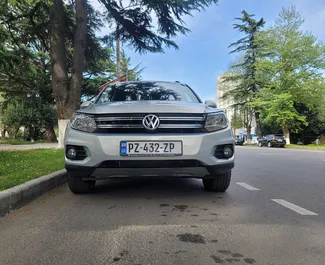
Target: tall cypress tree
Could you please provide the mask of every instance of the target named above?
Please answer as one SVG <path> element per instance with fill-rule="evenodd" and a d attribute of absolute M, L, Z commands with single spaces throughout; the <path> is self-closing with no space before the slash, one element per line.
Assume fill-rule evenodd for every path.
<path fill-rule="evenodd" d="M 240 53 L 244 52 L 243 61 L 238 64 L 233 65 L 232 67 L 236 68 L 240 67 L 243 71 L 239 74 L 233 75 L 224 81 L 229 81 L 231 80 L 236 81 L 238 85 L 236 89 L 232 90 L 230 95 L 236 103 L 243 105 L 249 102 L 254 95 L 259 89 L 260 86 L 256 77 L 257 74 L 256 67 L 257 56 L 259 51 L 260 43 L 258 43 L 256 39 L 256 35 L 264 25 L 265 23 L 264 19 L 262 18 L 258 21 L 254 19 L 254 14 L 249 14 L 244 10 L 241 18 L 234 18 L 242 23 L 238 24 L 234 24 L 233 28 L 238 30 L 240 32 L 245 34 L 245 36 L 234 43 L 230 44 L 229 48 L 235 48 L 229 53 Z M 254 112 L 256 121 L 257 133 L 259 137 L 262 137 L 262 131 L 260 118 L 260 114 L 259 110 L 255 107 Z"/>

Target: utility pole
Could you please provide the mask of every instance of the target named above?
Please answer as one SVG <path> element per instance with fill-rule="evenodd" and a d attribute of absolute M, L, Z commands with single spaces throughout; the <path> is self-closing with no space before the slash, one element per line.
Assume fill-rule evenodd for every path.
<path fill-rule="evenodd" d="M 119 25 L 117 25 L 117 30 L 116 28 L 117 32 L 116 45 L 116 77 L 119 82 L 120 80 L 121 75 L 120 62 L 120 57 L 121 53 L 120 52 L 120 40 L 119 29 Z"/>

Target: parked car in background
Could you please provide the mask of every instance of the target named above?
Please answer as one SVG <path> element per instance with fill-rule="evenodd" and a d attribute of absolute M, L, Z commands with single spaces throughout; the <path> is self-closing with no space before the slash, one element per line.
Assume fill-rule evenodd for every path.
<path fill-rule="evenodd" d="M 244 142 L 242 138 L 236 137 L 235 139 L 234 137 L 235 145 L 243 145 Z"/>
<path fill-rule="evenodd" d="M 281 134 L 271 134 L 269 135 L 263 136 L 263 138 L 258 140 L 258 144 L 261 148 L 263 146 L 274 147 L 283 147 L 286 145 L 286 141 L 283 135 Z"/>

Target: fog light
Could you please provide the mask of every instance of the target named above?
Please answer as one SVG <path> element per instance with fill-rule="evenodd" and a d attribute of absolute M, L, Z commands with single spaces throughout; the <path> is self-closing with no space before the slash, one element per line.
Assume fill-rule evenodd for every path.
<path fill-rule="evenodd" d="M 230 158 L 232 157 L 234 152 L 233 151 L 233 147 L 231 146 L 226 146 L 225 148 L 224 146 L 223 153 L 226 158 Z"/>
<path fill-rule="evenodd" d="M 69 147 L 66 152 L 66 155 L 68 159 L 72 160 L 76 159 L 77 155 L 77 150 L 75 148 L 71 147 Z"/>

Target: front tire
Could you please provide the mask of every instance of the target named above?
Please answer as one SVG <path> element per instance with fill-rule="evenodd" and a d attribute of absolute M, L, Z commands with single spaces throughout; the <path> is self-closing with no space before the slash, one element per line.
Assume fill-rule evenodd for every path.
<path fill-rule="evenodd" d="M 215 178 L 211 179 L 203 179 L 203 183 L 204 187 L 207 191 L 221 192 L 225 192 L 228 188 L 230 184 L 231 178 L 231 171 L 228 172 L 215 175 Z"/>
<path fill-rule="evenodd" d="M 272 147 L 272 143 L 271 142 L 267 142 L 269 143 L 267 144 L 270 149 Z"/>
<path fill-rule="evenodd" d="M 260 143 L 259 141 L 258 146 L 261 147 L 263 146 L 261 141 Z"/>
<path fill-rule="evenodd" d="M 79 194 L 90 193 L 95 187 L 96 181 L 90 180 L 92 181 L 85 181 L 83 180 L 79 177 L 68 174 L 68 185 L 72 193 Z"/>

